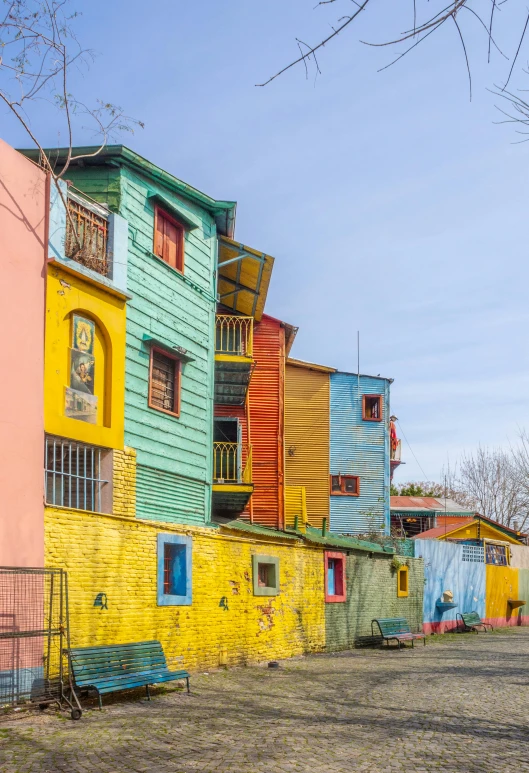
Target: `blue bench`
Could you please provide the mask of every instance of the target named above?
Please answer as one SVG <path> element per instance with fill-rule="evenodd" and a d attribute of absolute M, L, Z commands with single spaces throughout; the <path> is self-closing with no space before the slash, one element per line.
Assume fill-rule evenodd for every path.
<path fill-rule="evenodd" d="M 410 628 L 409 624 L 405 618 L 385 618 L 381 619 L 373 619 L 371 625 L 372 635 L 374 635 L 373 626 L 376 622 L 382 637 L 387 643 L 389 647 L 389 640 L 397 640 L 399 649 L 401 648 L 401 642 L 407 641 L 411 641 L 413 648 L 415 639 L 423 639 L 425 646 L 426 642 L 426 637 L 424 633 L 413 633 Z"/>
<path fill-rule="evenodd" d="M 182 670 L 172 672 L 168 669 L 162 646 L 159 641 L 148 641 L 119 645 L 108 645 L 80 648 L 71 648 L 68 652 L 71 673 L 76 689 L 86 691 L 90 689 L 96 690 L 98 694 L 99 708 L 102 709 L 102 695 L 108 693 L 145 686 L 147 697 L 150 701 L 149 685 L 185 678 L 189 694 L 189 672 Z"/>

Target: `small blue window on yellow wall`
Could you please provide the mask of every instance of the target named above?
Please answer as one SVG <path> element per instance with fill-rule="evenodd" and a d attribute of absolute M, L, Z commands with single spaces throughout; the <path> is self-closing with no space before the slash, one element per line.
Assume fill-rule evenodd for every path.
<path fill-rule="evenodd" d="M 168 605 L 190 605 L 192 601 L 192 538 L 171 534 L 157 534 L 157 606 Z"/>

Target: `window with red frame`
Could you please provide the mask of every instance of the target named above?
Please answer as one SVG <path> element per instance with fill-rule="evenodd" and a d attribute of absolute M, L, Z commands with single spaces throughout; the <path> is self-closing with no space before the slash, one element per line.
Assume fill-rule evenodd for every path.
<path fill-rule="evenodd" d="M 330 491 L 331 495 L 359 496 L 360 484 L 359 477 L 351 475 L 343 475 L 339 474 L 330 476 Z"/>
<path fill-rule="evenodd" d="M 168 413 L 174 416 L 179 416 L 180 408 L 180 374 L 181 364 L 180 359 L 152 346 L 150 360 L 149 388 L 148 401 L 149 407 Z"/>
<path fill-rule="evenodd" d="M 346 600 L 346 557 L 344 553 L 325 551 L 325 598 L 326 602 L 341 602 Z"/>
<path fill-rule="evenodd" d="M 375 421 L 377 422 L 382 420 L 382 395 L 363 395 L 362 412 L 362 419 L 366 421 Z"/>
<path fill-rule="evenodd" d="M 185 229 L 180 223 L 159 207 L 155 207 L 155 214 L 154 243 L 154 254 L 158 257 L 181 273 L 184 273 L 184 259 Z"/>

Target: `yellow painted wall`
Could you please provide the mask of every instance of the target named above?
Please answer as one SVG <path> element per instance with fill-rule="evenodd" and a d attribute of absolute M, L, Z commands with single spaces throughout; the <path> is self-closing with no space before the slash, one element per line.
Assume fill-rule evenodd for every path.
<path fill-rule="evenodd" d="M 124 448 L 124 402 L 126 309 L 124 301 L 102 289 L 56 266 L 49 266 L 47 284 L 45 351 L 45 429 L 47 433 L 109 448 Z M 72 345 L 71 315 L 75 312 L 92 319 L 96 324 L 96 338 L 94 347 L 95 365 L 94 391 L 98 398 L 97 424 L 91 424 L 65 416 L 65 389 L 70 383 L 70 355 L 69 350 Z"/>
<path fill-rule="evenodd" d="M 47 565 L 64 567 L 68 571 L 71 639 L 73 647 L 160 639 L 170 664 L 194 669 L 264 660 L 323 650 L 325 643 L 323 552 L 301 545 L 285 545 L 224 534 L 214 529 L 138 521 L 130 518 L 47 508 L 45 515 Z M 193 539 L 192 606 L 157 606 L 157 536 L 160 532 L 190 535 Z M 264 554 L 280 558 L 280 595 L 268 597 L 254 597 L 252 585 L 252 554 Z M 98 593 L 106 593 L 109 609 L 92 606 Z"/>
<path fill-rule="evenodd" d="M 329 518 L 330 500 L 329 494 L 330 456 L 330 381 L 329 374 L 287 364 L 285 380 L 285 477 L 287 486 L 303 486 L 306 490 L 307 519 L 310 525 L 321 528 L 323 518 Z"/>
<path fill-rule="evenodd" d="M 297 516 L 297 528 L 302 531 L 306 529 L 307 518 L 306 493 L 305 488 L 300 486 L 285 486 L 285 526 L 292 529 L 295 525 Z"/>
<path fill-rule="evenodd" d="M 519 599 L 519 570 L 502 566 L 486 565 L 486 602 L 485 606 L 486 618 L 491 620 L 500 619 L 505 623 L 515 624 L 518 613 L 516 610 L 512 611 L 507 603 L 509 599 Z"/>
<path fill-rule="evenodd" d="M 513 544 L 520 544 L 518 540 L 503 532 L 494 528 L 485 522 L 480 522 L 479 525 L 477 521 L 463 526 L 458 529 L 450 531 L 445 535 L 440 536 L 439 539 L 442 540 L 446 538 L 451 539 L 484 539 L 499 540 L 505 542 L 509 542 Z"/>

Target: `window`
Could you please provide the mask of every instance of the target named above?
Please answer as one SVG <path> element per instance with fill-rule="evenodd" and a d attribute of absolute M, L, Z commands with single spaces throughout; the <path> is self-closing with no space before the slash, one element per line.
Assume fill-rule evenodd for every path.
<path fill-rule="evenodd" d="M 185 231 L 183 226 L 161 208 L 155 207 L 155 214 L 154 245 L 154 254 L 158 257 L 181 273 L 184 273 L 184 259 Z"/>
<path fill-rule="evenodd" d="M 507 546 L 501 545 L 486 543 L 485 548 L 486 563 L 494 565 L 507 566 L 509 563 L 507 553 Z"/>
<path fill-rule="evenodd" d="M 484 552 L 484 547 L 479 545 L 471 545 L 463 544 L 462 549 L 462 561 L 467 562 L 472 562 L 483 563 L 485 559 Z"/>
<path fill-rule="evenodd" d="M 112 475 L 112 453 L 103 449 L 68 440 L 46 436 L 45 445 L 45 495 L 47 504 L 97 512 L 111 512 L 112 487 L 110 483 Z"/>
<path fill-rule="evenodd" d="M 397 597 L 408 597 L 409 593 L 409 571 L 407 566 L 400 566 L 397 572 Z"/>
<path fill-rule="evenodd" d="M 157 600 L 158 606 L 173 605 L 190 605 L 192 601 L 192 538 L 170 534 L 158 534 L 157 541 L 158 558 L 157 575 Z"/>
<path fill-rule="evenodd" d="M 346 600 L 346 573 L 345 571 L 346 557 L 344 553 L 326 551 L 324 556 L 325 564 L 325 598 L 326 602 L 342 602 Z"/>
<path fill-rule="evenodd" d="M 331 475 L 331 480 L 330 491 L 331 495 L 359 496 L 360 486 L 360 481 L 358 476 L 337 474 L 339 475 Z"/>
<path fill-rule="evenodd" d="M 176 357 L 153 346 L 151 349 L 148 404 L 152 408 L 168 413 L 175 416 L 179 416 L 180 410 L 180 381 L 181 361 Z"/>
<path fill-rule="evenodd" d="M 252 555 L 253 581 L 253 595 L 264 596 L 279 595 L 279 559 L 275 557 L 260 555 Z"/>
<path fill-rule="evenodd" d="M 382 395 L 363 395 L 362 415 L 362 419 L 366 421 L 382 421 Z"/>

